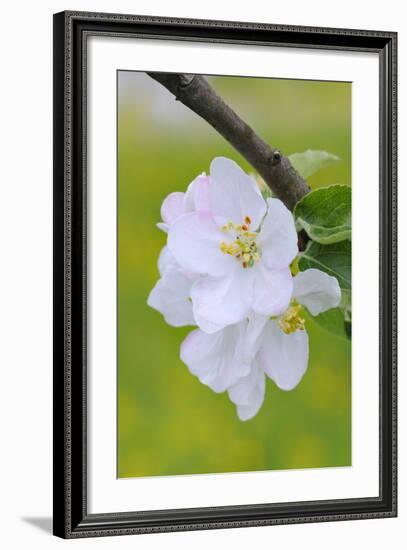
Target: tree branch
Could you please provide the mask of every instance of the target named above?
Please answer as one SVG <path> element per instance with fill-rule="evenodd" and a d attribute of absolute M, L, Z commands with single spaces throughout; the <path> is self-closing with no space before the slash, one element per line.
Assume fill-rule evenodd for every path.
<path fill-rule="evenodd" d="M 309 187 L 305 180 L 296 172 L 287 157 L 283 156 L 278 150 L 270 146 L 257 135 L 252 128 L 241 119 L 223 100 L 214 90 L 203 76 L 171 73 L 149 73 L 148 75 L 166 88 L 180 101 L 205 120 L 218 132 L 254 167 L 277 197 L 283 201 L 291 211 L 297 202 L 309 191 Z"/>

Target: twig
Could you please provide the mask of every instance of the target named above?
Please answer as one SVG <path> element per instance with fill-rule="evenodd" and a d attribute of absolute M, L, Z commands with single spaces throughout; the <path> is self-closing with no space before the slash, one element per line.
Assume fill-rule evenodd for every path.
<path fill-rule="evenodd" d="M 146 73 L 152 78 L 164 86 L 180 101 L 205 120 L 231 144 L 257 171 L 262 177 L 275 195 L 283 201 L 291 211 L 295 205 L 309 190 L 308 184 L 295 170 L 287 158 L 260 138 L 249 125 L 244 122 L 222 99 L 203 76 L 172 73 Z"/>

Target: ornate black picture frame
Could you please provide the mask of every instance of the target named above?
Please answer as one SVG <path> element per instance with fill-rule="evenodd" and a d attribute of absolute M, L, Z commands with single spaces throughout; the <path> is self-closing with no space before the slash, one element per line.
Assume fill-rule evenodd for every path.
<path fill-rule="evenodd" d="M 359 30 L 303 27 L 215 21 L 190 20 L 140 16 L 73 12 L 63 12 L 54 15 L 54 535 L 66 538 L 255 526 L 292 523 L 394 517 L 397 512 L 396 310 L 397 290 L 396 267 L 397 256 L 396 245 L 397 110 L 396 67 L 397 33 Z M 101 514 L 88 514 L 87 497 L 87 309 L 86 146 L 86 73 L 87 37 L 102 34 L 110 36 L 134 35 L 167 39 L 319 49 L 378 53 L 380 62 L 380 152 L 379 156 L 380 190 L 380 423 L 379 429 L 380 495 L 376 498 L 360 496 L 352 499 L 218 507 Z"/>

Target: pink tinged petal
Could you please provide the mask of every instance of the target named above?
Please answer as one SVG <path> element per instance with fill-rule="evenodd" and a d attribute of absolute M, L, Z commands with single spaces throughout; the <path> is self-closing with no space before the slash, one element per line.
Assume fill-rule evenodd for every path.
<path fill-rule="evenodd" d="M 218 276 L 228 272 L 236 261 L 232 256 L 223 253 L 220 249 L 221 242 L 226 240 L 224 234 L 215 223 L 211 215 L 207 213 L 200 213 L 196 212 L 183 215 L 171 226 L 168 237 L 168 245 L 169 249 L 181 267 L 191 272 L 196 273 L 209 274 L 214 276 Z"/>
<path fill-rule="evenodd" d="M 278 271 L 269 271 L 260 260 L 259 265 L 254 268 L 256 273 L 254 289 L 253 309 L 255 313 L 271 316 L 281 315 L 286 310 L 291 300 L 293 288 L 293 280 L 289 267 Z"/>
<path fill-rule="evenodd" d="M 197 325 L 205 332 L 210 333 L 215 332 L 227 326 L 244 320 L 248 315 L 252 300 L 253 290 L 253 274 L 251 269 L 243 269 L 237 261 L 232 271 L 227 276 L 215 278 L 208 276 L 199 279 L 193 286 L 191 290 L 191 295 L 194 315 Z"/>
<path fill-rule="evenodd" d="M 223 157 L 218 157 L 213 160 L 210 167 L 211 182 L 210 185 L 210 196 L 211 210 L 214 216 L 224 221 L 231 221 L 237 224 L 241 224 L 245 222 L 245 217 L 249 216 L 251 220 L 251 229 L 256 230 L 264 216 L 267 208 L 264 200 L 256 184 L 251 177 L 246 174 L 234 161 Z"/>
<path fill-rule="evenodd" d="M 159 255 L 158 262 L 158 267 L 160 275 L 162 276 L 170 269 L 174 269 L 179 267 L 174 257 L 169 250 L 168 246 L 166 244 L 162 249 Z"/>
<path fill-rule="evenodd" d="M 210 178 L 204 174 L 201 174 L 190 183 L 185 194 L 184 205 L 185 212 L 191 212 L 195 211 L 206 212 L 210 212 L 209 182 Z"/>
<path fill-rule="evenodd" d="M 242 378 L 233 386 L 228 391 L 229 397 L 237 406 L 237 412 L 240 419 L 244 421 L 253 418 L 259 411 L 263 403 L 265 395 L 265 378 L 264 373 L 257 363 L 256 361 L 252 366 L 248 375 Z"/>
<path fill-rule="evenodd" d="M 177 327 L 192 325 L 196 325 L 192 311 L 192 304 L 190 298 L 190 292 L 193 282 L 179 270 L 173 269 L 169 269 L 157 283 L 150 293 L 147 301 L 148 305 L 161 313 L 169 325 Z"/>
<path fill-rule="evenodd" d="M 184 193 L 180 192 L 173 192 L 166 197 L 163 202 L 161 208 L 161 215 L 163 222 L 169 226 L 184 213 Z"/>
<path fill-rule="evenodd" d="M 336 278 L 316 269 L 312 268 L 299 273 L 294 278 L 294 287 L 293 296 L 301 304 L 308 308 L 311 314 L 315 316 L 331 308 L 337 307 L 341 300 L 341 290 Z"/>
<path fill-rule="evenodd" d="M 262 343 L 258 355 L 259 363 L 268 376 L 273 380 L 280 389 L 288 391 L 294 389 L 299 383 L 307 369 L 309 348 L 308 343 L 308 336 L 305 330 L 299 330 L 290 334 L 285 334 L 281 329 L 276 321 L 270 319 L 265 328 L 263 334 Z"/>
<path fill-rule="evenodd" d="M 257 240 L 262 252 L 262 256 L 261 261 L 270 269 L 281 269 L 290 265 L 298 253 L 298 239 L 292 214 L 279 199 L 268 199 L 268 212 L 262 224 L 259 236 Z"/>
<path fill-rule="evenodd" d="M 228 327 L 224 330 L 213 334 L 207 334 L 198 329 L 191 332 L 185 339 L 181 345 L 181 359 L 188 367 L 191 373 L 198 377 L 201 382 L 209 387 L 214 391 L 218 393 L 222 392 L 237 382 L 241 377 L 246 376 L 249 372 L 250 366 L 243 363 L 238 351 L 238 342 L 244 329 L 243 324 L 240 324 Z"/>

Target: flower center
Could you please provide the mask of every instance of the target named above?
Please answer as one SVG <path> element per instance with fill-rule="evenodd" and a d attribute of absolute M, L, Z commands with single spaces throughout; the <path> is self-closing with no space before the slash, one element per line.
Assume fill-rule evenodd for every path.
<path fill-rule="evenodd" d="M 222 232 L 234 234 L 235 239 L 233 242 L 227 243 L 223 240 L 220 244 L 220 249 L 224 254 L 228 254 L 235 257 L 237 261 L 241 263 L 243 268 L 251 268 L 261 259 L 261 250 L 256 241 L 258 233 L 250 230 L 251 220 L 249 216 L 245 216 L 245 223 L 241 225 L 237 225 L 230 221 L 222 227 Z"/>
<path fill-rule="evenodd" d="M 285 334 L 291 334 L 299 330 L 305 330 L 305 321 L 299 314 L 303 307 L 295 300 L 293 300 L 290 306 L 283 315 L 279 317 L 278 324 Z"/>

